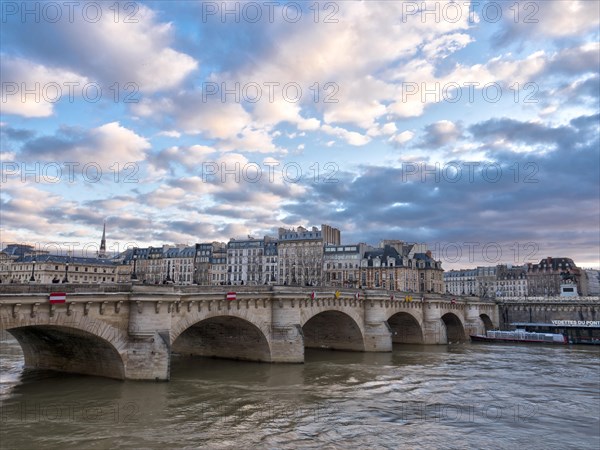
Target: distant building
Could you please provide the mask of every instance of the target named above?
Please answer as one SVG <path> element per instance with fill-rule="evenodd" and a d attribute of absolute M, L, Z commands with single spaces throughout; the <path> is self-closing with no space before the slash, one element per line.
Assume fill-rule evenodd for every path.
<path fill-rule="evenodd" d="M 26 244 L 8 244 L 5 249 L 1 251 L 10 257 L 10 258 L 15 259 L 29 255 L 48 254 L 48 251 L 43 251 L 39 249 L 36 250 L 34 246 Z"/>
<path fill-rule="evenodd" d="M 196 252 L 196 246 L 180 246 L 167 249 L 163 254 L 167 264 L 166 272 L 168 275 L 165 281 L 171 281 L 176 284 L 187 285 L 193 284 L 194 280 L 194 264 Z"/>
<path fill-rule="evenodd" d="M 187 246 L 183 244 L 179 244 L 175 246 L 167 245 L 160 247 L 135 248 L 127 251 L 123 259 L 123 263 L 129 265 L 132 269 L 131 273 L 133 274 L 133 267 L 135 267 L 135 280 L 147 284 L 156 284 L 173 283 L 186 285 L 190 285 L 194 283 L 197 276 L 197 267 L 195 263 L 198 251 L 197 246 Z"/>
<path fill-rule="evenodd" d="M 434 260 L 424 244 L 410 244 L 399 241 L 388 241 L 381 241 L 381 248 L 369 249 L 365 252 L 361 260 L 360 285 L 370 289 L 385 289 L 419 293 L 444 293 L 445 289 L 441 262 Z"/>
<path fill-rule="evenodd" d="M 73 257 L 61 255 L 47 255 L 30 255 L 19 258 L 13 261 L 10 276 L 10 283 L 62 283 L 66 282 L 75 284 L 88 283 L 116 283 L 129 282 L 131 274 L 131 266 L 120 264 L 113 260 L 107 259 L 80 257 Z"/>
<path fill-rule="evenodd" d="M 279 265 L 278 252 L 278 241 L 274 238 L 265 237 L 263 263 L 263 270 L 264 284 L 274 285 L 279 284 L 279 273 L 278 269 Z"/>
<path fill-rule="evenodd" d="M 210 285 L 223 285 L 227 284 L 227 249 L 224 243 L 218 243 L 223 245 L 220 245 L 216 248 L 214 248 L 209 260 L 208 276 Z"/>
<path fill-rule="evenodd" d="M 194 265 L 194 284 L 209 285 L 213 284 L 211 278 L 211 267 L 214 262 L 213 255 L 220 251 L 224 251 L 224 256 L 226 259 L 226 247 L 225 243 L 215 241 L 211 243 L 201 243 L 195 245 L 196 253 Z M 219 281 L 225 281 L 224 279 Z"/>
<path fill-rule="evenodd" d="M 586 273 L 587 277 L 588 291 L 588 295 L 593 296 L 600 296 L 600 270 L 590 269 L 584 269 Z"/>
<path fill-rule="evenodd" d="M 361 261 L 365 252 L 373 248 L 363 243 L 358 244 L 346 245 L 325 245 L 324 249 L 323 262 L 324 284 L 328 286 L 343 287 L 352 287 L 357 288 L 360 284 L 360 273 Z"/>
<path fill-rule="evenodd" d="M 8 283 L 11 281 L 12 267 L 13 258 L 11 258 L 8 254 L 4 252 L 0 252 L 0 283 Z"/>
<path fill-rule="evenodd" d="M 478 269 L 461 269 L 459 270 L 452 270 L 445 272 L 443 276 L 445 283 L 446 291 L 453 295 L 477 295 L 479 286 L 477 279 Z M 495 292 L 493 283 L 487 288 Z"/>
<path fill-rule="evenodd" d="M 265 239 L 255 239 L 250 237 L 247 239 L 238 240 L 232 238 L 227 245 L 227 278 L 228 284 L 235 285 L 256 285 L 264 283 L 263 273 L 264 265 Z"/>
<path fill-rule="evenodd" d="M 561 257 L 558 258 L 548 257 L 543 259 L 537 264 L 527 264 L 528 295 L 533 296 L 556 296 L 560 294 L 560 285 L 567 275 L 573 280 L 577 286 L 578 294 L 584 296 L 588 295 L 588 285 L 586 272 L 576 266 L 572 259 Z"/>
<path fill-rule="evenodd" d="M 328 245 L 340 245 L 341 238 L 340 230 L 323 224 L 320 230 L 314 227 L 310 230 L 300 226 L 295 229 L 288 229 L 280 228 L 278 234 L 278 255 L 279 283 L 287 285 L 303 285 L 319 286 L 324 284 L 323 273 L 323 261 L 324 247 Z"/>
<path fill-rule="evenodd" d="M 494 286 L 494 291 L 497 297 L 520 297 L 528 295 L 528 287 L 527 266 L 498 265 L 496 268 L 496 280 Z"/>

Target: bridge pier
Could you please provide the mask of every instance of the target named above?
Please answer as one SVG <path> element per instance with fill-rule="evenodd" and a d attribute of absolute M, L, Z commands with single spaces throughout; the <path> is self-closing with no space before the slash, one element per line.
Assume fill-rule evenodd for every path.
<path fill-rule="evenodd" d="M 165 381 L 170 379 L 170 355 L 171 345 L 170 341 L 171 315 L 170 310 L 172 303 L 163 307 L 161 302 L 154 302 L 137 300 L 129 303 L 129 321 L 128 328 L 129 340 L 125 360 L 125 378 L 133 380 L 148 380 Z"/>
<path fill-rule="evenodd" d="M 438 305 L 431 303 L 426 303 L 423 308 L 423 344 L 445 344 L 448 342 L 445 324 L 441 317 L 442 315 Z"/>
<path fill-rule="evenodd" d="M 282 298 L 272 302 L 270 335 L 271 357 L 271 362 L 292 363 L 304 363 L 304 336 L 302 331 L 300 313 L 300 307 L 298 301 L 291 299 Z"/>
<path fill-rule="evenodd" d="M 468 305 L 465 309 L 465 333 L 467 336 L 475 334 L 485 334 L 485 327 L 483 322 L 480 316 L 480 310 L 472 305 Z"/>
<path fill-rule="evenodd" d="M 365 351 L 372 352 L 392 352 L 392 333 L 389 325 L 387 322 L 386 312 L 384 308 L 378 307 L 377 301 L 367 301 L 365 303 L 365 329 L 364 333 Z"/>

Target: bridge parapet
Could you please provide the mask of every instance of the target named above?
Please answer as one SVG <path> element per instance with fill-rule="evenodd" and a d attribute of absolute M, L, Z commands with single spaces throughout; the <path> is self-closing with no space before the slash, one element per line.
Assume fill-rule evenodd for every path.
<path fill-rule="evenodd" d="M 549 303 L 572 304 L 586 304 L 593 303 L 600 304 L 600 296 L 571 297 L 547 296 L 546 297 L 542 296 L 533 297 L 527 296 L 521 297 L 502 297 L 495 300 L 497 304 L 527 303 L 535 303 L 544 304 Z"/>

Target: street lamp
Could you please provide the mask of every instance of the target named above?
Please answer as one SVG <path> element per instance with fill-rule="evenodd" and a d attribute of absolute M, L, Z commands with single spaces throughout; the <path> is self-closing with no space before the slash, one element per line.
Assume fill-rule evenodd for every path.
<path fill-rule="evenodd" d="M 167 274 L 165 281 L 167 281 L 165 282 L 171 281 L 170 274 L 170 270 L 171 272 L 170 267 L 171 267 L 170 265 L 170 261 L 168 261 Z"/>
<path fill-rule="evenodd" d="M 64 283 L 68 283 L 68 271 L 69 263 L 68 258 L 65 264 L 65 274 L 64 278 L 62 282 Z"/>
<path fill-rule="evenodd" d="M 137 260 L 137 254 L 134 254 L 133 257 L 133 271 L 131 277 L 132 280 L 137 280 L 136 266 Z"/>
<path fill-rule="evenodd" d="M 32 273 L 30 278 L 30 282 L 34 282 L 35 280 L 34 273 L 35 275 L 35 266 L 36 262 L 35 257 L 32 261 Z"/>

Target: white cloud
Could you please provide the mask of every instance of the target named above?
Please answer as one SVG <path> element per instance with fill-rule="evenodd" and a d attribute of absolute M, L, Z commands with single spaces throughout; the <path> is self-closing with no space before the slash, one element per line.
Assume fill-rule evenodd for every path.
<path fill-rule="evenodd" d="M 519 8 L 519 20 L 515 20 L 514 11 L 506 16 L 504 20 L 509 26 L 506 34 L 521 35 L 548 36 L 554 38 L 560 38 L 568 36 L 580 36 L 588 30 L 597 30 L 600 23 L 600 16 L 598 12 L 598 1 L 572 0 L 567 2 L 559 1 L 553 1 L 535 2 L 529 5 L 525 2 Z"/>
<path fill-rule="evenodd" d="M 173 24 L 158 22 L 156 13 L 146 6 L 139 3 L 139 9 L 135 16 L 137 23 L 127 23 L 121 20 L 115 21 L 112 14 L 103 14 L 100 20 L 96 23 L 80 21 L 54 29 L 54 38 L 60 41 L 66 64 L 75 64 L 82 73 L 101 77 L 102 81 L 111 84 L 118 81 L 123 85 L 128 82 L 135 83 L 142 92 L 153 92 L 178 86 L 198 65 L 197 61 L 189 55 L 177 51 L 170 47 L 173 33 Z M 61 57 L 57 55 L 59 62 Z"/>
<path fill-rule="evenodd" d="M 39 160 L 62 161 L 76 162 L 81 165 L 90 164 L 98 164 L 107 170 L 116 162 L 122 167 L 128 163 L 135 164 L 146 159 L 146 152 L 151 146 L 147 139 L 122 126 L 117 122 L 111 122 L 89 130 L 71 129 L 65 128 L 57 135 L 43 137 L 30 141 L 23 147 L 21 154 L 29 158 Z"/>
<path fill-rule="evenodd" d="M 465 47 L 470 43 L 473 42 L 473 38 L 467 34 L 461 33 L 453 33 L 438 37 L 424 44 L 422 48 L 423 53 L 429 58 L 445 58 L 449 55 Z"/>
<path fill-rule="evenodd" d="M 408 142 L 413 139 L 415 135 L 414 132 L 406 130 L 396 135 L 394 135 L 390 137 L 390 141 L 396 144 L 401 145 L 402 145 Z"/>
<path fill-rule="evenodd" d="M 321 126 L 321 130 L 328 134 L 333 135 L 340 138 L 345 140 L 349 144 L 355 146 L 361 146 L 365 145 L 371 141 L 371 137 L 353 131 L 349 131 L 343 128 L 339 127 L 333 127 L 329 125 L 325 124 Z"/>
<path fill-rule="evenodd" d="M 174 138 L 178 138 L 181 137 L 181 133 L 175 130 L 166 130 L 168 131 L 163 131 L 158 133 L 157 136 L 162 136 Z"/>
<path fill-rule="evenodd" d="M 82 95 L 82 87 L 88 83 L 88 79 L 81 75 L 64 69 L 45 66 L 26 59 L 2 54 L 0 58 L 0 72 L 2 76 L 2 99 L 1 106 L 3 114 L 13 114 L 31 118 L 36 117 L 47 117 L 52 115 L 54 111 L 54 104 L 62 98 L 69 99 L 70 95 L 69 86 L 73 86 L 73 97 Z M 79 89 L 74 86 L 68 83 L 78 83 Z"/>

